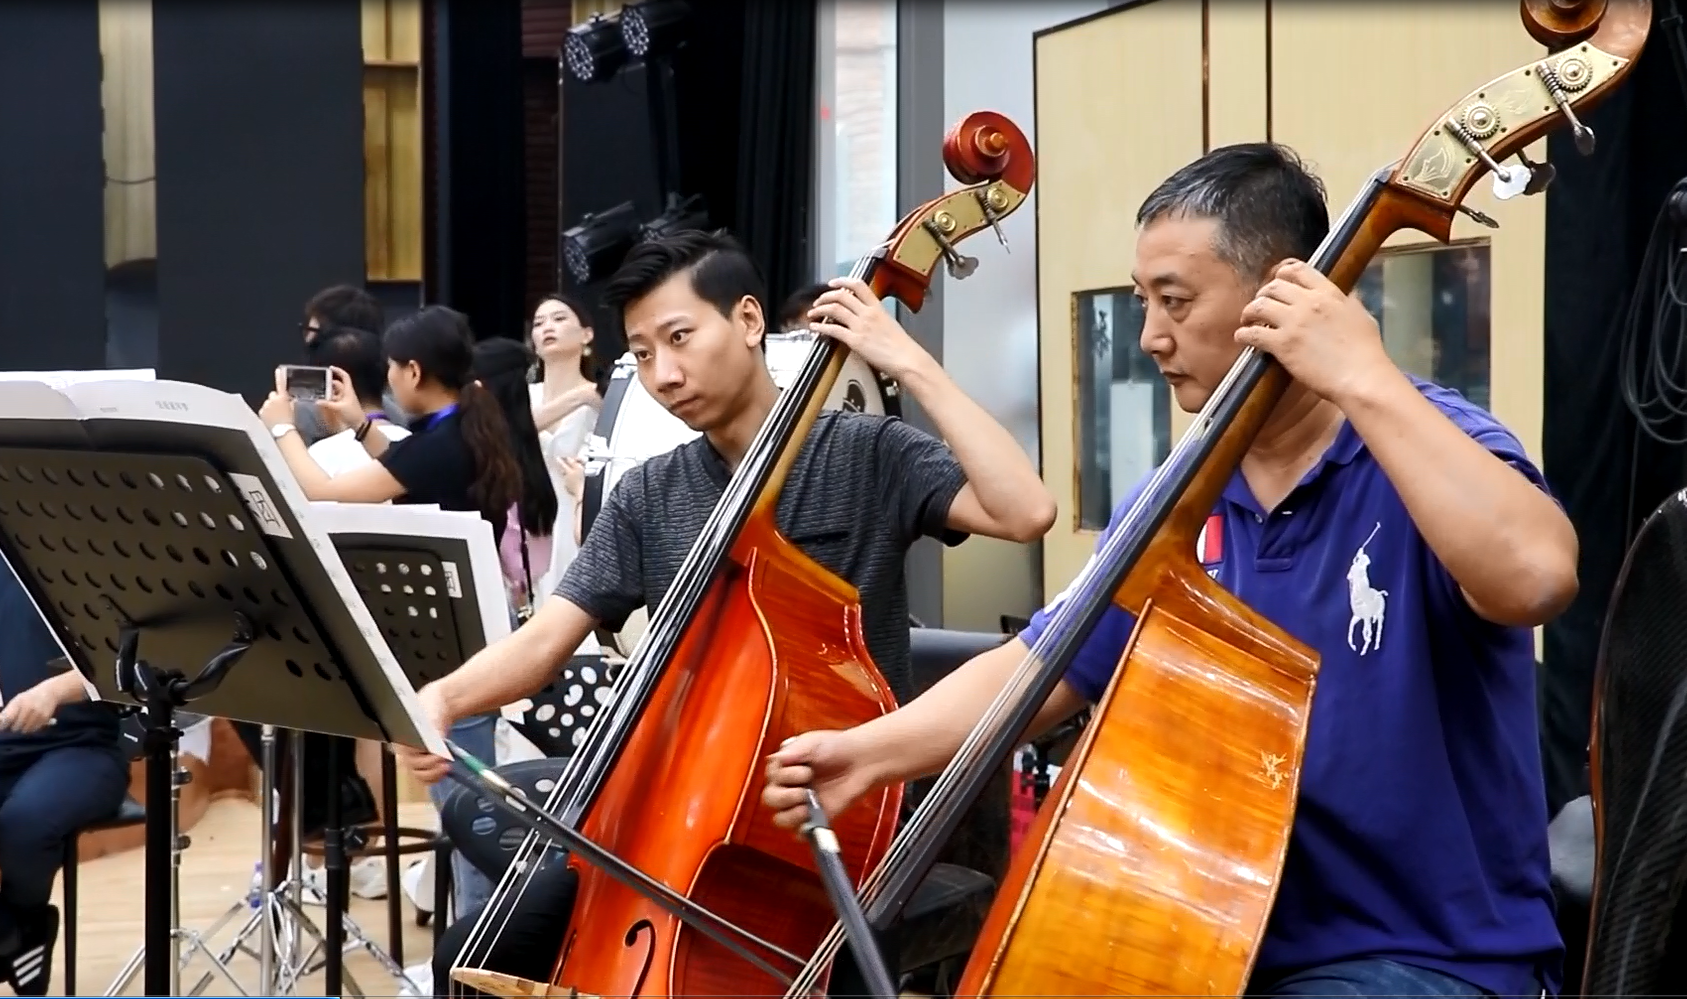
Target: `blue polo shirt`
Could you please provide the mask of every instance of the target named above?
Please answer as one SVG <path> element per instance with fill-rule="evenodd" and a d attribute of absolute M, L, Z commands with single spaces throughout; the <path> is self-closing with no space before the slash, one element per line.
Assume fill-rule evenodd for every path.
<path fill-rule="evenodd" d="M 1557 994 L 1563 952 L 1549 885 L 1546 802 L 1537 730 L 1534 644 L 1531 629 L 1498 626 L 1477 617 L 1415 527 L 1396 491 L 1351 425 L 1344 425 L 1330 449 L 1273 513 L 1265 514 L 1238 473 L 1229 483 L 1198 542 L 1198 556 L 1212 577 L 1251 607 L 1319 652 L 1322 660 L 1306 746 L 1299 801 L 1283 878 L 1256 969 L 1263 977 L 1363 957 L 1380 957 L 1451 974 L 1499 995 L 1537 995 L 1544 983 Z M 1468 434 L 1545 490 L 1544 480 L 1511 432 L 1456 392 L 1413 379 L 1425 396 Z M 1080 651 L 1065 679 L 1091 702 L 1103 694 L 1130 633 L 1133 617 L 1114 607 Z M 1020 636 L 1035 643 L 1063 598 L 1057 597 Z M 1146 477 L 1116 509 L 1109 534 L 1147 484 Z"/>

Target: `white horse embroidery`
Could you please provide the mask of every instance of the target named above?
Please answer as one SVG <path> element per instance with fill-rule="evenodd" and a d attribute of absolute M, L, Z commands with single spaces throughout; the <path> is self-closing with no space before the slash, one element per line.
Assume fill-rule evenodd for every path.
<path fill-rule="evenodd" d="M 1352 614 L 1347 632 L 1349 647 L 1361 655 L 1380 647 L 1386 607 L 1387 590 L 1372 588 L 1367 572 L 1371 561 L 1365 549 L 1381 528 L 1380 521 L 1356 552 L 1347 573 Z M 1355 645 L 1354 629 L 1359 627 L 1362 644 Z"/>

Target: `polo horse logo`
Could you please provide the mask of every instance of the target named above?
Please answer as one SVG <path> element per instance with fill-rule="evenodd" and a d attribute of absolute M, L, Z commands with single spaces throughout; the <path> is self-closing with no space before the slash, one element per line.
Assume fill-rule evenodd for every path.
<path fill-rule="evenodd" d="M 1351 616 L 1347 632 L 1347 641 L 1351 649 L 1362 655 L 1379 648 L 1383 629 L 1388 591 L 1371 587 L 1368 569 L 1372 562 L 1365 549 L 1380 529 L 1380 521 L 1354 555 L 1347 573 L 1350 600 Z M 1360 632 L 1361 644 L 1355 645 L 1355 628 Z"/>

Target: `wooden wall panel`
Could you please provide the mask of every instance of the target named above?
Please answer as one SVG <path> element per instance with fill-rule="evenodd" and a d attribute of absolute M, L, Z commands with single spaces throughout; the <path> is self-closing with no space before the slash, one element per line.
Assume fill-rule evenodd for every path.
<path fill-rule="evenodd" d="M 1134 211 L 1144 197 L 1170 173 L 1201 154 L 1203 138 L 1202 3 L 1198 0 L 1160 0 L 1127 8 L 1040 35 L 1035 42 L 1036 144 L 1038 155 L 1038 287 L 1042 465 L 1045 477 L 1060 506 L 1060 517 L 1044 541 L 1043 592 L 1054 595 L 1071 582 L 1093 550 L 1097 533 L 1078 530 L 1075 332 L 1074 296 L 1081 291 L 1129 285 L 1134 256 Z M 1152 80 L 1152 97 L 1143 89 Z"/>
<path fill-rule="evenodd" d="M 529 58 L 555 59 L 562 44 L 567 31 L 573 23 L 573 12 L 570 0 L 522 0 L 522 21 L 523 55 Z"/>
<path fill-rule="evenodd" d="M 106 179 L 105 194 L 105 263 L 108 268 L 130 261 L 156 258 L 156 201 L 152 24 L 151 0 L 101 0 L 99 7 L 99 38 L 103 64 L 102 97 L 105 114 L 104 149 Z"/>
<path fill-rule="evenodd" d="M 573 23 L 577 24 L 590 19 L 593 15 L 601 14 L 606 16 L 618 12 L 625 4 L 624 0 L 571 0 Z"/>
<path fill-rule="evenodd" d="M 420 281 L 422 276 L 424 239 L 421 98 L 421 43 L 422 21 L 420 0 L 364 0 L 362 7 L 364 65 L 366 257 L 367 278 L 376 281 Z"/>

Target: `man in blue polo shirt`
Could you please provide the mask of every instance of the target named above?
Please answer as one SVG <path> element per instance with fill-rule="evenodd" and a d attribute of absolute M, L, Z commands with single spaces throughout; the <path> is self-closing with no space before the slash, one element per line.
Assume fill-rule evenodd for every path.
<path fill-rule="evenodd" d="M 1270 352 L 1295 380 L 1206 522 L 1197 555 L 1220 584 L 1319 652 L 1322 660 L 1288 861 L 1249 992 L 1258 996 L 1537 995 L 1557 991 L 1562 945 L 1553 920 L 1543 784 L 1536 729 L 1532 627 L 1555 617 L 1576 593 L 1577 544 L 1572 527 L 1511 432 L 1457 393 L 1408 377 L 1386 357 L 1376 323 L 1358 302 L 1305 264 L 1329 229 L 1323 187 L 1288 150 L 1268 143 L 1218 148 L 1172 176 L 1141 205 L 1134 283 L 1146 307 L 1141 346 L 1154 359 L 1186 412 L 1200 409 L 1246 344 Z M 765 799 L 786 826 L 803 819 L 802 787 L 813 787 L 830 808 L 839 809 L 873 785 L 934 773 L 946 764 L 1047 625 L 1064 596 L 1039 613 L 1017 639 L 972 661 L 903 709 L 852 730 L 800 735 L 771 759 Z M 1103 694 L 1134 623 L 1114 608 L 1090 638 L 1034 724 L 1040 732 Z M 1109 533 L 1124 519 L 1144 481 L 1117 507 Z"/>

